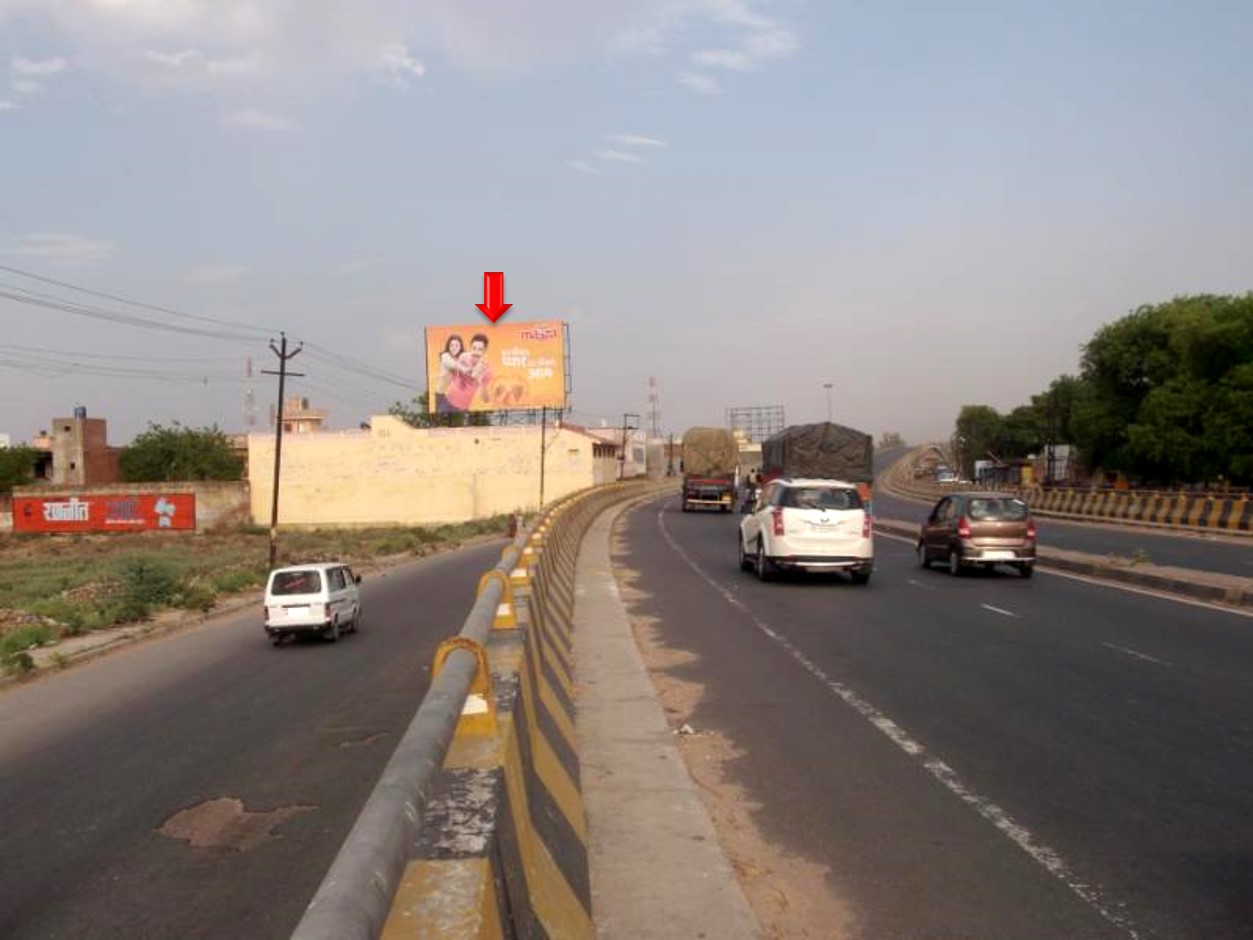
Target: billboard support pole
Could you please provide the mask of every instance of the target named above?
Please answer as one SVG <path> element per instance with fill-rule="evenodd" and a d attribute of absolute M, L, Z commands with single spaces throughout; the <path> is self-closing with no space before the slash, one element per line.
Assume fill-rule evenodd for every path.
<path fill-rule="evenodd" d="M 544 507 L 545 485 L 546 451 L 547 406 L 541 408 L 541 442 L 540 465 L 539 498 L 539 511 L 542 512 Z"/>

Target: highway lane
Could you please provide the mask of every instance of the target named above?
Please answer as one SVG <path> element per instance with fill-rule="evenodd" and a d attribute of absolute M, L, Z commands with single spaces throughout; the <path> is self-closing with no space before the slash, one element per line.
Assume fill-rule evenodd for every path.
<path fill-rule="evenodd" d="M 96 662 L 0 694 L 0 937 L 18 938 L 276 938 L 289 936 L 425 694 L 435 645 L 460 629 L 482 572 L 498 561 L 504 541 L 493 541 L 363 578 L 363 628 L 333 644 L 313 640 L 272 649 L 260 626 L 260 608 L 121 651 Z M 190 827 L 168 836 L 158 832 L 179 813 L 206 805 L 225 814 L 192 819 Z M 230 799 L 240 800 L 245 813 L 280 813 L 273 818 L 231 819 Z M 194 846 L 179 834 L 207 838 L 209 845 Z"/>
<path fill-rule="evenodd" d="M 878 538 L 879 568 L 868 590 L 834 577 L 760 584 L 736 566 L 734 520 L 724 516 L 684 515 L 667 502 L 631 513 L 621 563 L 641 572 L 642 608 L 670 645 L 697 655 L 675 672 L 705 688 L 692 725 L 720 729 L 744 754 L 731 766 L 768 837 L 792 852 L 830 866 L 832 889 L 850 901 L 865 937 L 1245 937 L 1253 915 L 1253 630 L 1250 618 L 1045 574 L 1027 582 L 1011 574 L 958 578 L 918 568 L 909 544 Z"/>
<path fill-rule="evenodd" d="M 1253 577 L 1253 538 L 1242 539 L 1188 535 L 1122 526 L 1066 521 L 1041 516 L 1038 521 L 1040 544 L 1065 550 L 1101 555 L 1135 556 L 1141 552 L 1154 564 L 1190 568 L 1249 577 Z M 879 517 L 921 524 L 933 504 L 888 495 L 881 486 L 875 492 L 875 512 Z M 875 474 L 883 474 L 899 459 L 913 449 L 907 446 L 877 449 L 875 456 Z"/>
<path fill-rule="evenodd" d="M 1153 564 L 1198 569 L 1253 578 L 1253 538 L 1224 537 L 1171 533 L 1157 530 L 1086 522 L 1072 522 L 1046 517 L 1037 517 L 1040 545 L 1104 556 L 1112 554 L 1133 558 L 1140 552 Z M 881 488 L 875 494 L 875 512 L 879 517 L 921 524 L 933 504 L 913 501 L 888 495 Z"/>

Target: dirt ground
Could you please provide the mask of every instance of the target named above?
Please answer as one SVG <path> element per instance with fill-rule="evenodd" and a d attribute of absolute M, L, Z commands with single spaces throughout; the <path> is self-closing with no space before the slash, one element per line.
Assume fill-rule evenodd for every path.
<path fill-rule="evenodd" d="M 716 728 L 691 728 L 692 717 L 704 693 L 703 686 L 677 678 L 672 671 L 695 660 L 695 654 L 668 644 L 656 619 L 640 614 L 641 603 L 650 596 L 638 587 L 639 575 L 624 564 L 624 543 L 620 521 L 613 534 L 612 549 L 620 592 L 629 613 L 636 642 L 676 737 L 678 749 L 710 815 L 723 847 L 764 935 L 772 940 L 787 938 L 812 938 L 816 940 L 839 940 L 853 935 L 853 920 L 848 905 L 830 889 L 827 866 L 785 851 L 757 827 L 755 813 L 760 807 L 726 771 L 728 763 L 744 755 L 734 742 Z"/>

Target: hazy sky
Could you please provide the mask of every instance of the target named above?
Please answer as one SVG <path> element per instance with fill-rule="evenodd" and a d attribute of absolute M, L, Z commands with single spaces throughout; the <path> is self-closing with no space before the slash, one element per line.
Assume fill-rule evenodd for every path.
<path fill-rule="evenodd" d="M 574 410 L 583 421 L 646 412 L 646 380 L 657 377 L 666 431 L 722 421 L 726 406 L 782 404 L 791 423 L 823 419 L 832 381 L 835 420 L 876 433 L 896 429 L 912 440 L 947 436 L 962 402 L 1012 409 L 1078 363 L 1081 345 L 1101 323 L 1184 292 L 1245 293 L 1253 279 L 1253 3 L 1140 0 L 852 3 L 832 0 L 352 0 L 0 0 L 0 265 L 166 308 L 134 308 L 0 270 L 0 430 L 22 440 L 82 403 L 124 444 L 150 420 L 245 429 L 245 363 L 274 368 L 266 342 L 280 330 L 309 344 L 292 365 L 308 375 L 291 386 L 348 428 L 422 386 L 424 325 L 478 321 L 484 270 L 504 270 L 511 318 L 563 317 L 572 325 Z M 103 311 L 212 333 L 163 332 L 82 316 Z M 251 380 L 261 423 L 275 394 L 274 378 Z M 79 313 L 15 302 L 11 296 L 75 305 Z"/>

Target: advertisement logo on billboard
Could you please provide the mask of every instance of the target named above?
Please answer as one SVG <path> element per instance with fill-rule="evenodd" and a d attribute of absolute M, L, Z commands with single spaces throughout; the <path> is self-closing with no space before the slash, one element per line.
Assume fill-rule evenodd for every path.
<path fill-rule="evenodd" d="M 438 326 L 426 328 L 425 338 L 428 385 L 428 411 L 436 414 L 566 407 L 565 343 L 566 325 L 557 319 L 519 322 L 498 323 L 492 326 Z"/>

